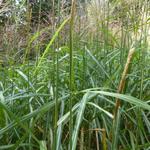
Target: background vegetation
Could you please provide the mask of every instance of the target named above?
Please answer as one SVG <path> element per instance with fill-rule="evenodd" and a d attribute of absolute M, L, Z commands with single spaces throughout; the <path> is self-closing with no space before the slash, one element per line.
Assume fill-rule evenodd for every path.
<path fill-rule="evenodd" d="M 82 150 L 110 150 L 150 150 L 150 54 L 150 0 L 144 0 L 73 0 L 72 2 L 65 0 L 8 0 L 0 0 L 0 85 L 0 149 L 37 150 L 55 150 L 68 149 L 73 150 L 77 149 Z"/>

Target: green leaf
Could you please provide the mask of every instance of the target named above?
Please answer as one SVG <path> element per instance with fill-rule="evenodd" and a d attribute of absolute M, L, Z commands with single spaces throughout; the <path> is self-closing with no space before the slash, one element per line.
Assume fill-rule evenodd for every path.
<path fill-rule="evenodd" d="M 41 141 L 40 142 L 40 150 L 47 150 L 46 143 L 47 142 L 43 140 Z"/>
<path fill-rule="evenodd" d="M 148 110 L 150 110 L 150 105 L 149 105 L 145 102 L 141 101 L 141 100 L 136 98 L 132 96 L 121 94 L 109 92 L 103 91 L 91 91 L 89 92 L 89 90 L 84 90 L 85 93 L 86 91 L 90 93 L 93 94 L 93 93 L 98 94 L 99 94 L 103 95 L 117 98 L 123 101 L 127 102 L 131 104 L 133 104 L 141 108 Z"/>

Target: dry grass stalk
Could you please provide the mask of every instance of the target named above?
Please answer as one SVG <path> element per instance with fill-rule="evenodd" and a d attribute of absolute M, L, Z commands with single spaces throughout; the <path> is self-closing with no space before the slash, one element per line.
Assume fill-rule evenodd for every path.
<path fill-rule="evenodd" d="M 106 131 L 103 127 L 102 132 L 102 140 L 103 150 L 107 150 L 106 135 Z"/>
<path fill-rule="evenodd" d="M 97 150 L 99 150 L 99 146 L 98 137 L 98 133 L 99 131 L 102 132 L 102 140 L 103 150 L 107 150 L 106 136 L 106 132 L 105 128 L 99 129 L 101 128 L 93 128 L 95 129 L 90 129 L 87 131 L 95 131 L 96 137 L 96 144 Z"/>
<path fill-rule="evenodd" d="M 135 49 L 133 48 L 131 49 L 130 49 L 128 54 L 127 61 L 125 65 L 124 70 L 122 74 L 122 75 L 119 85 L 118 89 L 118 93 L 122 93 L 124 89 L 126 80 L 126 76 L 127 76 L 130 64 L 133 57 L 134 51 L 135 53 Z M 114 119 L 116 117 L 118 110 L 121 104 L 120 100 L 117 98 L 116 100 L 116 104 L 115 108 Z"/>
<path fill-rule="evenodd" d="M 80 146 L 80 150 L 84 150 L 84 128 L 82 126 L 81 131 L 81 135 Z"/>

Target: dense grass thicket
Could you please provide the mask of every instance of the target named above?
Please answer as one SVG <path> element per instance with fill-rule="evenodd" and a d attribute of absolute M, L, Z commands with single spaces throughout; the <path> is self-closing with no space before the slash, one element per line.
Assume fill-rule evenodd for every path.
<path fill-rule="evenodd" d="M 150 150 L 150 0 L 74 0 L 70 1 L 62 0 L 37 0 L 33 1 L 19 0 L 1 0 L 0 3 L 0 100 L 0 150 L 95 150 Z"/>

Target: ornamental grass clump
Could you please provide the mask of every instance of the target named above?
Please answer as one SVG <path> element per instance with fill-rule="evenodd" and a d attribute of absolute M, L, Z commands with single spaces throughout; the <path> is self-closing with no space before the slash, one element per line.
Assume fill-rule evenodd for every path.
<path fill-rule="evenodd" d="M 149 0 L 127 0 L 121 1 L 109 0 L 103 1 L 99 0 L 79 1 L 72 0 L 72 3 L 62 0 L 54 0 L 48 5 L 49 0 L 41 1 L 20 1 L 7 3 L 7 6 L 11 11 L 6 12 L 0 26 L 1 34 L 0 41 L 0 141 L 0 149 L 43 150 L 60 150 L 64 149 L 75 150 L 101 149 L 106 150 L 122 150 L 120 149 L 147 150 L 150 146 L 150 112 L 150 60 L 149 29 L 150 4 Z M 4 0 L 2 3 L 6 4 Z"/>

